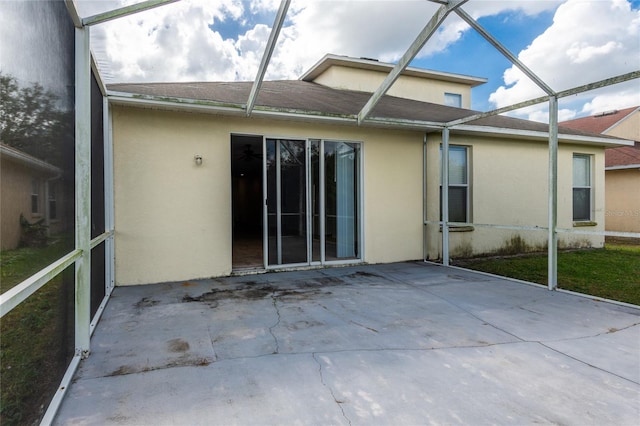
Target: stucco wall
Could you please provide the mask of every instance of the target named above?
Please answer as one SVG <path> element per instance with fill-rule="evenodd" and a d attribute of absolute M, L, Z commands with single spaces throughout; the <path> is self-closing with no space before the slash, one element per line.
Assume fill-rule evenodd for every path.
<path fill-rule="evenodd" d="M 444 104 L 444 93 L 462 94 L 462 108 L 470 108 L 471 102 L 471 90 L 468 85 L 436 80 L 428 80 L 416 77 L 403 75 L 394 83 L 387 93 L 388 95 L 434 103 Z M 362 91 L 374 93 L 386 77 L 387 73 L 370 70 L 357 69 L 333 65 L 313 81 L 316 83 L 339 89 Z"/>
<path fill-rule="evenodd" d="M 605 183 L 606 191 L 606 227 L 607 231 L 632 232 L 640 233 L 640 170 L 636 169 L 626 169 L 622 170 L 612 170 L 606 171 Z"/>
<path fill-rule="evenodd" d="M 506 140 L 451 134 L 450 144 L 468 146 L 470 150 L 469 161 L 470 173 L 471 220 L 476 224 L 509 225 L 533 227 L 548 227 L 548 148 L 545 142 Z M 592 218 L 597 225 L 579 229 L 600 231 L 604 230 L 604 160 L 603 149 L 599 148 L 561 144 L 558 156 L 558 228 L 575 229 L 572 217 L 572 159 L 574 153 L 593 155 L 593 203 Z M 512 250 L 524 242 L 527 250 L 543 250 L 546 246 L 547 230 L 507 230 L 476 226 L 471 230 L 450 233 L 450 252 L 453 257 L 458 257 Z M 429 136 L 427 148 L 427 212 L 429 221 L 439 221 L 440 147 L 440 134 Z M 565 234 L 559 234 L 560 247 L 579 246 L 602 247 L 603 237 Z M 441 258 L 442 250 L 440 226 L 434 224 L 428 226 L 428 257 L 432 259 Z"/>
<path fill-rule="evenodd" d="M 422 182 L 422 134 L 417 132 L 395 132 L 348 127 L 224 117 L 121 107 L 115 106 L 113 110 L 116 274 L 117 285 L 141 284 L 226 275 L 231 272 L 231 199 L 230 134 L 251 134 L 271 137 L 320 138 L 362 142 L 364 183 L 364 257 L 366 262 L 375 263 L 422 258 Z M 203 166 L 196 166 L 193 159 L 195 153 L 203 156 Z"/>

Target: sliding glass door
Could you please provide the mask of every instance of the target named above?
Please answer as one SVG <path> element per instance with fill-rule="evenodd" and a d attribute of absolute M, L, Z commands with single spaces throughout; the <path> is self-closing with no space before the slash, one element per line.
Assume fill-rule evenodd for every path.
<path fill-rule="evenodd" d="M 264 148 L 265 200 L 265 262 L 267 266 L 323 264 L 327 262 L 352 261 L 361 258 L 360 144 L 334 141 L 312 140 L 266 139 Z"/>

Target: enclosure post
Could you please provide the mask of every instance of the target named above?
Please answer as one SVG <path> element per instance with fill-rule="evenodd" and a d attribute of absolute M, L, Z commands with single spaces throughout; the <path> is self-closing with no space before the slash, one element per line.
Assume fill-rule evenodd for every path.
<path fill-rule="evenodd" d="M 112 128 L 112 118 L 111 109 L 106 95 L 103 99 L 103 123 L 104 153 L 104 172 L 105 222 L 105 230 L 111 232 L 111 236 L 105 241 L 105 265 L 106 269 L 105 280 L 105 294 L 110 294 L 115 285 L 115 264 L 114 241 L 115 237 L 114 222 L 114 196 L 113 151 Z"/>
<path fill-rule="evenodd" d="M 75 247 L 81 251 L 81 255 L 75 264 L 75 356 L 87 357 L 90 349 L 90 283 L 91 251 L 90 247 L 91 231 L 91 66 L 89 42 L 89 27 L 75 29 L 75 171 Z"/>
<path fill-rule="evenodd" d="M 449 266 L 450 262 L 449 253 L 449 230 L 448 226 L 449 218 L 449 196 L 448 192 L 449 186 L 449 127 L 444 127 L 442 134 L 441 174 L 441 195 L 442 203 L 441 207 L 442 215 L 442 250 L 443 266 Z"/>
<path fill-rule="evenodd" d="M 552 95 L 549 99 L 549 167 L 548 210 L 548 290 L 555 290 L 557 287 L 557 223 L 557 186 L 558 178 L 557 174 L 558 170 L 558 98 Z"/>

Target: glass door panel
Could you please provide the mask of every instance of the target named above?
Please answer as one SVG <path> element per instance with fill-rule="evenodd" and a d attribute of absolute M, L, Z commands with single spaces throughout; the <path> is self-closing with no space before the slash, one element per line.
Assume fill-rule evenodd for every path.
<path fill-rule="evenodd" d="M 294 140 L 274 140 L 268 139 L 266 143 L 267 205 L 268 231 L 268 265 L 308 263 L 307 218 L 307 194 L 306 141 Z"/>
<path fill-rule="evenodd" d="M 359 148 L 358 144 L 339 142 L 331 142 L 325 141 L 324 146 L 325 184 L 325 252 L 326 260 L 332 260 L 353 259 L 359 257 L 359 244 L 358 237 L 359 221 L 358 214 L 359 160 Z"/>

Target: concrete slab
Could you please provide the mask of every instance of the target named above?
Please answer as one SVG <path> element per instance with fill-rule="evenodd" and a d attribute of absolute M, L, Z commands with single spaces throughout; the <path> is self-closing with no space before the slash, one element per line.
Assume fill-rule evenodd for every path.
<path fill-rule="evenodd" d="M 56 424 L 424 424 L 529 424 L 533 423 L 634 425 L 640 422 L 640 310 L 465 271 L 417 262 L 289 272 L 145 286 L 116 288 L 94 335 L 91 356 L 81 364 L 56 419 Z"/>

